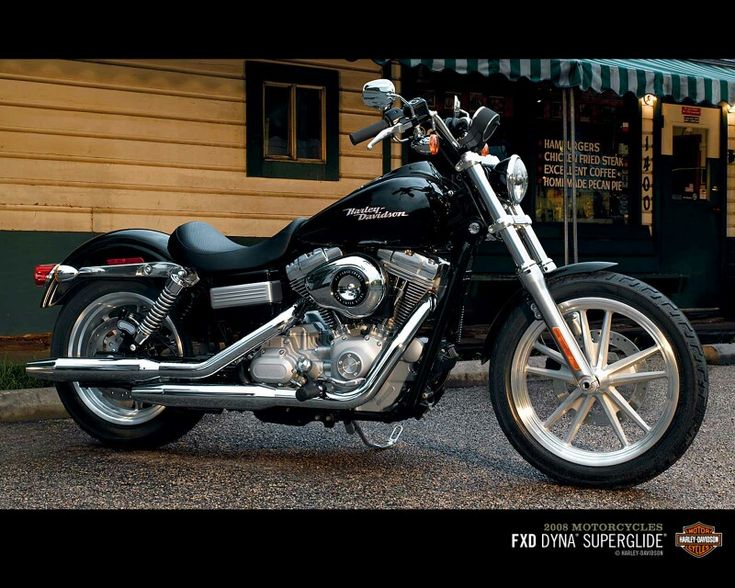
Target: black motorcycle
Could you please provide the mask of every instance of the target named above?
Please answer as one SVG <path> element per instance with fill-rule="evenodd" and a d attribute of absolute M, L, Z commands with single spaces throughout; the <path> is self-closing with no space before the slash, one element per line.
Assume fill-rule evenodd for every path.
<path fill-rule="evenodd" d="M 263 421 L 300 426 L 316 421 L 330 427 L 339 422 L 370 446 L 384 448 L 395 444 L 402 430 L 399 424 L 383 442 L 372 441 L 359 424 L 364 421 L 395 422 L 423 416 L 444 395 L 446 378 L 456 363 L 472 255 L 484 240 L 502 240 L 516 265 L 520 286 L 511 297 L 496 302 L 481 358 L 490 361 L 490 396 L 500 424 L 513 446 L 534 466 L 562 483 L 616 488 L 641 483 L 674 464 L 692 442 L 704 415 L 708 390 L 707 369 L 699 340 L 683 313 L 661 293 L 639 280 L 609 271 L 614 263 L 590 262 L 557 267 L 545 252 L 520 205 L 528 186 L 527 170 L 517 154 L 501 161 L 487 154 L 486 143 L 500 122 L 498 114 L 482 106 L 470 117 L 455 100 L 454 116 L 442 120 L 421 97 L 406 101 L 388 80 L 376 80 L 363 87 L 363 102 L 382 111 L 382 120 L 349 136 L 353 145 L 371 138 L 368 149 L 385 139 L 402 140 L 431 160 L 403 166 L 367 184 L 310 219 L 298 218 L 273 237 L 251 246 L 240 246 L 206 223 L 186 222 L 170 235 L 143 229 L 115 231 L 89 240 L 59 264 L 36 270 L 45 288 L 42 307 L 63 305 L 53 332 L 52 359 L 28 363 L 27 373 L 55 382 L 64 406 L 82 429 L 105 444 L 117 447 L 152 447 L 171 442 L 188 432 L 206 411 L 247 410 Z"/>

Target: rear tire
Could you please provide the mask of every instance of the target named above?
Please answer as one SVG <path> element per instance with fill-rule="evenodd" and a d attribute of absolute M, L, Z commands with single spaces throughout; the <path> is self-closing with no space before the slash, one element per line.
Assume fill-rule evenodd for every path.
<path fill-rule="evenodd" d="M 490 383 L 491 399 L 501 427 L 512 444 L 531 465 L 560 482 L 577 486 L 608 488 L 629 487 L 649 480 L 667 469 L 682 456 L 693 440 L 705 414 L 708 392 L 708 376 L 703 351 L 695 332 L 682 312 L 662 294 L 647 284 L 627 276 L 608 272 L 596 272 L 549 281 L 550 292 L 566 317 L 573 315 L 587 326 L 589 346 L 594 360 L 598 361 L 604 329 L 602 320 L 614 321 L 615 313 L 622 314 L 618 324 L 623 326 L 638 322 L 640 329 L 626 331 L 613 323 L 608 329 L 604 366 L 612 370 L 615 362 L 659 345 L 661 349 L 613 374 L 602 376 L 600 392 L 586 394 L 559 376 L 564 368 L 552 358 L 560 359 L 542 322 L 537 320 L 525 302 L 511 312 L 495 344 L 490 360 Z M 600 328 L 595 331 L 587 317 L 600 317 L 611 311 L 610 318 L 600 319 Z M 639 424 L 631 406 L 644 415 Z"/>
<path fill-rule="evenodd" d="M 158 447 L 179 439 L 193 428 L 203 416 L 202 412 L 151 405 L 139 405 L 125 399 L 123 390 L 116 396 L 105 389 L 81 386 L 76 382 L 60 382 L 55 385 L 61 401 L 75 421 L 84 431 L 107 446 L 130 449 Z M 78 290 L 60 311 L 53 332 L 51 350 L 53 357 L 88 356 L 85 350 L 96 347 L 95 341 L 99 341 L 103 347 L 115 344 L 116 335 L 114 330 L 116 308 L 150 307 L 160 292 L 148 283 L 127 281 L 92 281 Z M 186 338 L 170 317 L 160 329 L 175 343 L 173 350 L 163 350 L 169 357 L 185 354 L 188 350 Z"/>

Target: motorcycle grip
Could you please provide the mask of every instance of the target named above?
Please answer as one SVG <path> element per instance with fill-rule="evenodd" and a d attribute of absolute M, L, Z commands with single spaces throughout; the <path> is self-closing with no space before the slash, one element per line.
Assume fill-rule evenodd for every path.
<path fill-rule="evenodd" d="M 353 145 L 363 142 L 376 136 L 381 131 L 389 127 L 389 123 L 382 119 L 381 120 L 369 126 L 354 132 L 349 135 L 350 140 Z"/>

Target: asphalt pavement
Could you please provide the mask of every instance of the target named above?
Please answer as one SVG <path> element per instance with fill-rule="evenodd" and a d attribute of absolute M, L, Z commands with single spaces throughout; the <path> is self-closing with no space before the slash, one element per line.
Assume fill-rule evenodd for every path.
<path fill-rule="evenodd" d="M 115 451 L 100 446 L 67 419 L 19 423 L 0 423 L 0 508 L 534 508 L 735 508 L 735 367 L 710 367 L 710 400 L 703 426 L 687 454 L 663 475 L 635 488 L 622 491 L 585 490 L 557 485 L 528 465 L 507 442 L 492 412 L 486 390 L 479 388 L 452 389 L 424 420 L 405 422 L 405 431 L 397 447 L 379 453 L 364 447 L 356 436 L 348 436 L 341 425 L 329 430 L 318 424 L 297 428 L 262 423 L 249 414 L 207 415 L 194 430 L 178 442 L 154 451 Z M 372 432 L 390 433 L 391 426 L 368 424 L 364 427 Z"/>

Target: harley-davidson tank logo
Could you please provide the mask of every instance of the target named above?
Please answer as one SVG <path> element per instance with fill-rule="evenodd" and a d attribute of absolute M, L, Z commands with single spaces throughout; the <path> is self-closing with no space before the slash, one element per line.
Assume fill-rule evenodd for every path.
<path fill-rule="evenodd" d="M 722 547 L 722 533 L 717 533 L 714 526 L 706 525 L 700 522 L 698 522 L 692 525 L 683 527 L 682 533 L 675 533 L 675 545 L 681 547 L 693 556 L 700 558 L 705 556 L 718 547 Z"/>
<path fill-rule="evenodd" d="M 356 220 L 360 221 L 392 218 L 401 217 L 408 217 L 408 213 L 404 211 L 391 211 L 382 206 L 369 206 L 361 208 L 351 208 L 343 209 L 347 217 L 357 217 Z"/>

